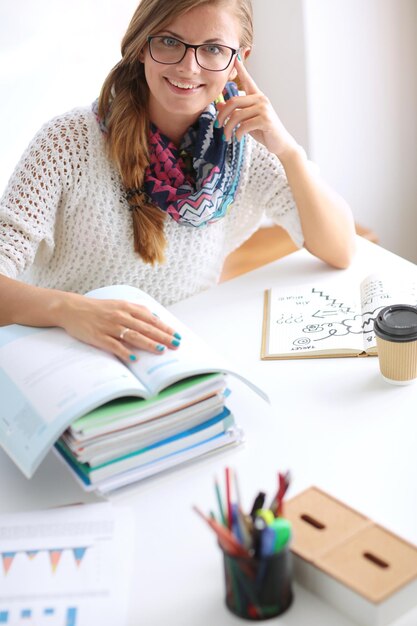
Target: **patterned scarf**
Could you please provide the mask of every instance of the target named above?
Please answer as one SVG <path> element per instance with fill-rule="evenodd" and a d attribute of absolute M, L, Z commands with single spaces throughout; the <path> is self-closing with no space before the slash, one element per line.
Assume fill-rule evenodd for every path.
<path fill-rule="evenodd" d="M 146 170 L 143 190 L 128 190 L 128 195 L 138 191 L 146 193 L 154 204 L 167 213 L 178 223 L 196 227 L 203 227 L 215 222 L 225 216 L 234 199 L 239 181 L 245 145 L 244 137 L 239 143 L 234 132 L 231 140 L 227 143 L 223 138 L 223 127 L 215 128 L 216 110 L 214 103 L 210 103 L 194 125 L 186 131 L 179 149 L 168 137 L 162 134 L 154 124 L 150 123 L 149 145 L 150 163 Z M 239 94 L 235 83 L 229 82 L 224 91 L 225 97 Z M 97 101 L 92 105 L 102 131 L 106 132 L 105 124 L 98 116 Z"/>

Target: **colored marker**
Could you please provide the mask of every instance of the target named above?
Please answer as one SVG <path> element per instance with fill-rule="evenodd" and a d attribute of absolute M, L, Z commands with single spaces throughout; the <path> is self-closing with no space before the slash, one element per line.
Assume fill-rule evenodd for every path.
<path fill-rule="evenodd" d="M 256 511 L 259 509 L 262 509 L 265 500 L 266 494 L 263 492 L 259 492 L 255 499 L 251 510 L 250 515 L 254 521 Z"/>
<path fill-rule="evenodd" d="M 270 527 L 273 530 L 275 539 L 274 543 L 273 552 L 278 552 L 286 546 L 290 540 L 292 527 L 290 521 L 282 517 L 276 517 Z"/>
<path fill-rule="evenodd" d="M 274 513 L 269 509 L 261 508 L 263 509 L 257 509 L 255 513 L 256 517 L 262 517 L 266 523 L 268 525 L 272 525 L 271 524 L 275 518 Z"/>

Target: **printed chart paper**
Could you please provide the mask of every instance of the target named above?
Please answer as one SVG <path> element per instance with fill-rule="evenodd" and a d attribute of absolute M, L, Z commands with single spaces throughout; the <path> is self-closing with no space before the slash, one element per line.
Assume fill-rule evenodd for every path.
<path fill-rule="evenodd" d="M 108 503 L 74 506 L 29 513 L 0 515 L 0 626 L 91 626 L 95 624 L 102 626 L 122 626 L 127 623 L 127 614 L 130 584 L 132 577 L 134 530 L 132 513 L 126 508 L 114 508 Z"/>

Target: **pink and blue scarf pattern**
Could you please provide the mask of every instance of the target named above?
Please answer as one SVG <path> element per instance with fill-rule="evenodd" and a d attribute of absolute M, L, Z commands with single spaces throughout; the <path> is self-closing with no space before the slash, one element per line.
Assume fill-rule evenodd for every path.
<path fill-rule="evenodd" d="M 210 103 L 194 125 L 190 127 L 184 136 L 179 148 L 167 137 L 162 134 L 154 124 L 150 124 L 149 144 L 150 162 L 146 170 L 143 191 L 148 195 L 152 202 L 169 215 L 178 223 L 195 227 L 203 227 L 213 223 L 225 216 L 235 197 L 239 182 L 245 147 L 245 140 L 238 141 L 234 132 L 231 141 L 225 142 L 222 127 L 218 128 L 214 126 L 217 111 L 214 103 Z M 238 95 L 237 85 L 229 81 L 224 92 L 225 96 Z M 101 128 L 105 131 L 105 125 L 98 119 Z M 97 117 L 97 105 L 93 105 Z M 192 164 L 187 167 L 186 159 Z"/>

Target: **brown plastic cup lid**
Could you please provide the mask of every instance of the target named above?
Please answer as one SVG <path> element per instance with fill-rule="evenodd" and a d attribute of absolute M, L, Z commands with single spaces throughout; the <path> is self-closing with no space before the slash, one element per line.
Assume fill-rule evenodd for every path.
<path fill-rule="evenodd" d="M 374 322 L 374 330 L 376 335 L 381 338 L 389 341 L 398 342 L 405 342 L 417 340 L 417 306 L 401 304 L 384 307 L 377 316 Z"/>

